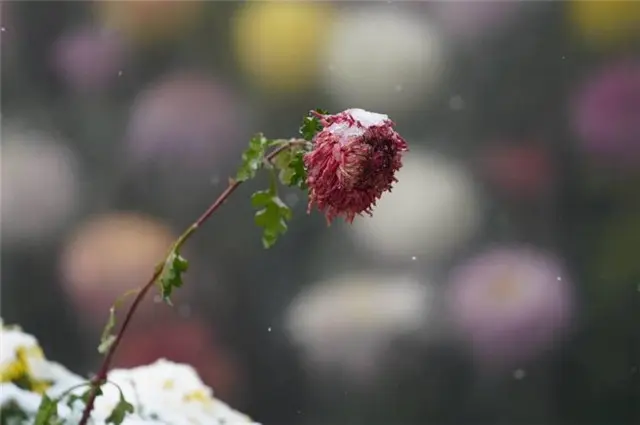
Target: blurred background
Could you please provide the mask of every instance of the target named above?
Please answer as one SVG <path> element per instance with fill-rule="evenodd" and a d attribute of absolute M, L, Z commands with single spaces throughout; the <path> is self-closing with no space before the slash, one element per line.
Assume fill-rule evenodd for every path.
<path fill-rule="evenodd" d="M 112 302 L 123 293 L 144 283 L 175 237 L 203 211 L 226 186 L 252 133 L 262 131 L 271 137 L 295 137 L 303 115 L 314 107 L 337 112 L 352 106 L 389 114 L 410 146 L 394 192 L 384 197 L 372 217 L 327 227 L 319 214 L 306 215 L 306 194 L 284 191 L 281 196 L 295 211 L 288 234 L 271 251 L 262 249 L 259 229 L 253 225 L 249 193 L 267 184 L 261 177 L 243 187 L 188 244 L 184 253 L 192 265 L 170 308 L 149 295 L 117 354 L 116 367 L 136 366 L 163 357 L 192 364 L 220 398 L 265 424 L 639 424 L 640 418 L 640 1 L 361 1 L 296 1 L 1 1 L 1 249 L 2 317 L 36 335 L 49 357 L 84 375 L 96 370 L 100 358 L 95 348 Z"/>

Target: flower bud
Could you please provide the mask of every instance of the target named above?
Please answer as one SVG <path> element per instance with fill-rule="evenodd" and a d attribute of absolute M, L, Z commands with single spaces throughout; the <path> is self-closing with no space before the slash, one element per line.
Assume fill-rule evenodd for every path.
<path fill-rule="evenodd" d="M 361 109 L 350 109 L 334 115 L 318 115 L 324 129 L 315 135 L 313 150 L 305 155 L 304 161 L 307 172 L 307 182 L 309 189 L 308 213 L 316 205 L 319 211 L 324 213 L 329 225 L 337 216 L 342 216 L 350 224 L 357 215 L 364 213 L 372 215 L 372 208 L 385 191 L 389 191 L 397 180 L 395 174 L 402 165 L 401 153 L 408 150 L 407 142 L 393 129 L 394 124 L 386 115 L 369 112 Z"/>

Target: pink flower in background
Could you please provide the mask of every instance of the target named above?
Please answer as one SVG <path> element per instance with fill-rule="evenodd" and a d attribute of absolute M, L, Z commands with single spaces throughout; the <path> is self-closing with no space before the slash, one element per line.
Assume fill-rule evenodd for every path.
<path fill-rule="evenodd" d="M 629 162 L 636 163 L 640 158 L 640 93 L 640 61 L 629 60 L 608 66 L 593 74 L 586 80 L 577 94 L 573 107 L 573 122 L 575 131 L 588 152 L 598 158 L 606 157 L 617 162 Z"/>
<path fill-rule="evenodd" d="M 372 208 L 385 191 L 390 191 L 393 183 L 397 181 L 395 175 L 402 165 L 401 154 L 408 149 L 407 142 L 393 129 L 394 123 L 385 115 L 368 112 L 361 109 L 350 109 L 338 114 L 324 116 L 321 121 L 325 128 L 315 136 L 313 150 L 305 155 L 304 162 L 308 171 L 309 199 L 308 211 L 316 204 L 319 210 L 325 213 L 328 223 L 339 216 L 343 216 L 350 224 L 357 215 L 364 213 L 371 215 Z"/>
<path fill-rule="evenodd" d="M 237 99 L 229 87 L 205 75 L 193 72 L 178 72 L 166 76 L 139 94 L 133 107 L 128 128 L 129 153 L 135 161 L 163 162 L 173 164 L 177 161 L 185 161 L 190 165 L 208 167 L 219 154 L 226 151 L 239 135 L 239 122 L 240 108 Z"/>
<path fill-rule="evenodd" d="M 522 8 L 522 2 L 516 1 L 440 1 L 428 3 L 437 24 L 441 25 L 447 34 L 461 40 L 477 40 L 478 36 L 489 36 L 500 31 L 505 25 L 513 21 L 513 19 Z"/>
<path fill-rule="evenodd" d="M 549 152 L 542 147 L 530 145 L 520 146 L 497 145 L 489 148 L 482 156 L 480 165 L 483 173 L 489 180 L 493 184 L 506 194 L 515 198 L 536 198 L 550 191 L 555 178 L 553 165 Z"/>
<path fill-rule="evenodd" d="M 572 288 L 562 267 L 555 259 L 545 254 L 526 247 L 501 247 L 479 254 L 453 271 L 448 289 L 450 306 L 453 323 L 470 345 L 473 353 L 480 365 L 498 369 L 518 366 L 522 362 L 527 362 L 550 349 L 570 324 L 573 309 Z"/>
<path fill-rule="evenodd" d="M 53 47 L 53 65 L 58 74 L 70 88 L 81 91 L 93 91 L 107 89 L 110 84 L 116 81 L 123 67 L 125 59 L 125 48 L 115 33 L 91 27 L 85 27 L 68 32 L 61 36 L 55 43 Z"/>

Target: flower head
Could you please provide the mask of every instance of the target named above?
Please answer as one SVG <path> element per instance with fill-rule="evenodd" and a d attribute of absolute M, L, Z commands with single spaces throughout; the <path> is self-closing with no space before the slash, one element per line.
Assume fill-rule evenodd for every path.
<path fill-rule="evenodd" d="M 408 150 L 407 142 L 393 129 L 394 124 L 386 115 L 373 113 L 360 109 L 350 109 L 334 115 L 319 115 L 320 121 L 324 128 L 315 136 L 313 150 L 305 155 L 304 161 L 308 174 L 309 198 L 308 213 L 314 205 L 325 214 L 329 225 L 337 216 L 343 216 L 350 224 L 356 216 L 362 213 L 372 214 L 372 208 L 385 191 L 389 191 L 397 180 L 395 174 L 402 166 L 401 153 Z"/>

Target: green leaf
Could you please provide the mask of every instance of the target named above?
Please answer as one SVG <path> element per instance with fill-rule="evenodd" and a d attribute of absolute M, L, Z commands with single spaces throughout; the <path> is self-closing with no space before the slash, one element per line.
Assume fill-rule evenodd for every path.
<path fill-rule="evenodd" d="M 111 307 L 109 311 L 109 316 L 106 324 L 103 330 L 98 348 L 98 352 L 102 354 L 106 353 L 114 342 L 116 337 L 112 332 L 116 324 L 115 315 L 116 310 L 128 296 L 132 295 L 138 292 L 138 288 L 133 290 L 130 290 L 121 295 L 114 303 Z"/>
<path fill-rule="evenodd" d="M 303 190 L 307 190 L 307 171 L 304 162 L 304 158 L 305 152 L 301 150 L 295 153 L 289 165 L 289 169 L 291 170 L 291 174 L 290 179 L 288 185 L 292 187 L 297 187 Z"/>
<path fill-rule="evenodd" d="M 188 261 L 177 252 L 177 250 L 173 250 L 168 257 L 165 263 L 159 279 L 161 290 L 161 294 L 165 302 L 171 305 L 170 296 L 175 288 L 179 288 L 183 285 L 182 274 L 188 270 Z"/>
<path fill-rule="evenodd" d="M 288 171 L 289 171 L 289 165 L 293 157 L 293 146 L 279 153 L 272 161 L 272 163 L 276 169 L 280 170 L 279 179 L 283 184 L 287 185 L 290 178 Z"/>
<path fill-rule="evenodd" d="M 311 141 L 316 134 L 324 128 L 320 122 L 319 118 L 315 117 L 311 113 L 303 118 L 303 123 L 299 130 L 300 134 L 302 135 L 305 140 Z M 318 113 L 325 115 L 329 112 L 319 109 L 314 110 Z"/>
<path fill-rule="evenodd" d="M 115 311 L 116 307 L 114 303 L 114 305 L 110 307 L 108 320 L 103 330 L 98 348 L 98 352 L 101 354 L 105 354 L 116 339 L 115 335 L 112 334 L 112 331 L 115 326 L 116 322 L 115 317 Z"/>
<path fill-rule="evenodd" d="M 266 191 L 260 191 L 253 194 L 251 199 L 253 207 L 261 209 L 255 213 L 255 224 L 263 228 L 263 233 L 262 240 L 264 248 L 269 248 L 275 244 L 279 236 L 283 234 L 288 230 L 287 221 L 291 220 L 292 214 L 290 209 L 277 195 L 274 188 Z"/>
<path fill-rule="evenodd" d="M 50 425 L 57 422 L 59 420 L 57 406 L 57 400 L 49 398 L 46 394 L 43 394 L 42 399 L 40 404 L 35 418 L 34 425 Z"/>
<path fill-rule="evenodd" d="M 118 403 L 112 411 L 110 415 L 106 419 L 106 424 L 110 424 L 119 425 L 123 422 L 127 414 L 130 414 L 134 412 L 134 406 L 130 403 L 126 401 L 121 390 L 120 393 L 120 398 Z"/>
<path fill-rule="evenodd" d="M 89 387 L 86 391 L 81 394 L 70 394 L 67 399 L 67 406 L 71 408 L 76 401 L 81 401 L 86 406 L 92 391 L 92 387 Z M 103 395 L 102 388 L 98 386 L 96 389 L 96 397 Z"/>
<path fill-rule="evenodd" d="M 29 415 L 14 401 L 8 401 L 1 407 L 0 412 L 0 422 L 2 425 L 25 424 L 29 418 Z"/>
<path fill-rule="evenodd" d="M 269 139 L 265 138 L 262 133 L 258 133 L 249 141 L 249 146 L 242 155 L 242 163 L 236 175 L 236 180 L 241 181 L 245 181 L 251 178 L 255 177 L 257 171 L 262 167 L 266 150 L 271 142 Z"/>
<path fill-rule="evenodd" d="M 289 149 L 285 150 L 276 156 L 273 162 L 274 166 L 279 170 L 279 179 L 282 184 L 291 187 L 296 187 L 304 190 L 307 188 L 306 181 L 307 175 L 303 160 L 306 150 L 303 146 L 297 145 L 292 145 Z"/>
<path fill-rule="evenodd" d="M 269 190 L 265 191 L 258 191 L 253 194 L 251 198 L 251 203 L 254 208 L 258 208 L 267 206 L 272 200 L 274 194 Z"/>

